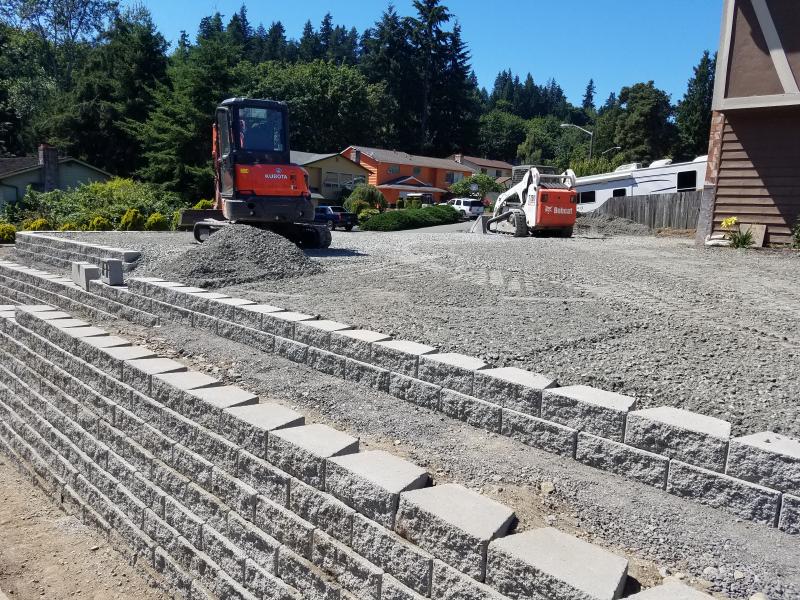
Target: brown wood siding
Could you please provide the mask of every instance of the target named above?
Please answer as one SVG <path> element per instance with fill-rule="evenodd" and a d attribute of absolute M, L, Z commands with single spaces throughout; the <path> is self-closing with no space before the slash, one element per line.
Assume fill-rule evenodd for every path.
<path fill-rule="evenodd" d="M 728 112 L 723 130 L 720 165 L 718 176 L 714 215 L 714 230 L 719 233 L 721 219 L 736 215 L 741 223 L 767 224 L 767 243 L 782 244 L 791 242 L 791 230 L 800 215 L 800 108 L 779 111 L 762 111 Z"/>

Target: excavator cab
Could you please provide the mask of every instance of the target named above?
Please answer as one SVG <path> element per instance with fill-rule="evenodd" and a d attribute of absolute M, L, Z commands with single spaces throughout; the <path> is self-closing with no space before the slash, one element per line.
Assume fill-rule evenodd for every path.
<path fill-rule="evenodd" d="M 290 162 L 288 107 L 285 103 L 271 100 L 240 98 L 230 98 L 220 103 L 216 110 L 212 131 L 212 152 L 215 175 L 215 209 L 194 225 L 194 238 L 201 242 L 223 226 L 240 223 L 271 229 L 303 247 L 324 248 L 330 244 L 331 237 L 327 229 L 314 224 L 315 208 L 308 185 L 308 173 L 301 167 Z"/>

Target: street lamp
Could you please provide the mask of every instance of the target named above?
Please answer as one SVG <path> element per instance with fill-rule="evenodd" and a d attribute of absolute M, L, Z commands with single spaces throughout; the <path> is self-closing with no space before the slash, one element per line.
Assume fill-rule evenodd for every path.
<path fill-rule="evenodd" d="M 619 146 L 614 146 L 601 153 L 601 156 L 603 156 L 609 152 L 617 150 L 621 150 L 621 147 Z"/>
<path fill-rule="evenodd" d="M 590 131 L 574 124 L 568 123 L 562 123 L 560 126 L 563 128 L 571 128 L 569 127 L 575 128 L 589 135 L 590 139 L 589 159 L 590 161 L 592 157 L 593 143 L 593 132 Z"/>

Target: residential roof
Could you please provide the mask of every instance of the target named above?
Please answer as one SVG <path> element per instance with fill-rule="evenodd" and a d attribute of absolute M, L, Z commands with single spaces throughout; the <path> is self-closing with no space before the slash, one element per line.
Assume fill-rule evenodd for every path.
<path fill-rule="evenodd" d="M 512 179 L 509 175 L 504 177 L 500 177 L 496 179 L 496 183 L 503 185 L 503 184 L 510 183 Z"/>
<path fill-rule="evenodd" d="M 290 158 L 291 162 L 302 166 L 308 164 L 320 161 L 337 155 L 337 153 L 329 153 L 325 154 L 306 152 L 292 150 L 290 153 Z"/>
<path fill-rule="evenodd" d="M 13 175 L 35 170 L 40 168 L 39 160 L 37 156 L 26 156 L 22 157 L 16 157 L 0 158 L 0 178 L 4 178 Z M 109 177 L 113 177 L 111 174 L 82 160 L 71 157 L 65 157 L 58 160 L 59 164 L 63 164 L 69 162 L 75 162 L 85 166 Z"/>
<path fill-rule="evenodd" d="M 395 164 L 400 164 L 441 169 L 456 171 L 473 171 L 469 167 L 446 158 L 437 158 L 414 155 L 394 150 L 390 150 L 358 146 L 350 146 L 350 148 L 360 151 L 363 155 L 367 155 L 377 162 Z"/>
<path fill-rule="evenodd" d="M 397 184 L 383 184 L 376 186 L 380 189 L 388 189 L 402 191 L 409 191 L 431 193 L 447 193 L 447 190 L 430 186 L 421 186 Z"/>
<path fill-rule="evenodd" d="M 462 159 L 481 167 L 488 168 L 509 170 L 513 169 L 513 165 L 504 161 L 493 160 L 471 156 L 463 155 Z M 451 155 L 451 159 L 456 155 Z"/>
<path fill-rule="evenodd" d="M 24 156 L 22 157 L 16 157 L 0 158 L 0 177 L 20 171 L 25 171 L 38 166 L 38 157 L 34 156 Z"/>

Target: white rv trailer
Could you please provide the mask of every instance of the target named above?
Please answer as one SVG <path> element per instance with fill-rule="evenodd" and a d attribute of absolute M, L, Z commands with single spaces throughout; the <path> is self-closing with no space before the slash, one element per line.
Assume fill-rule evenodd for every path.
<path fill-rule="evenodd" d="M 644 168 L 640 162 L 620 166 L 614 172 L 581 177 L 576 179 L 576 189 L 579 194 L 578 212 L 592 212 L 612 197 L 619 197 L 694 191 L 703 189 L 707 160 L 707 156 L 701 156 L 690 162 L 678 163 L 673 164 L 670 159 L 659 160 Z"/>

